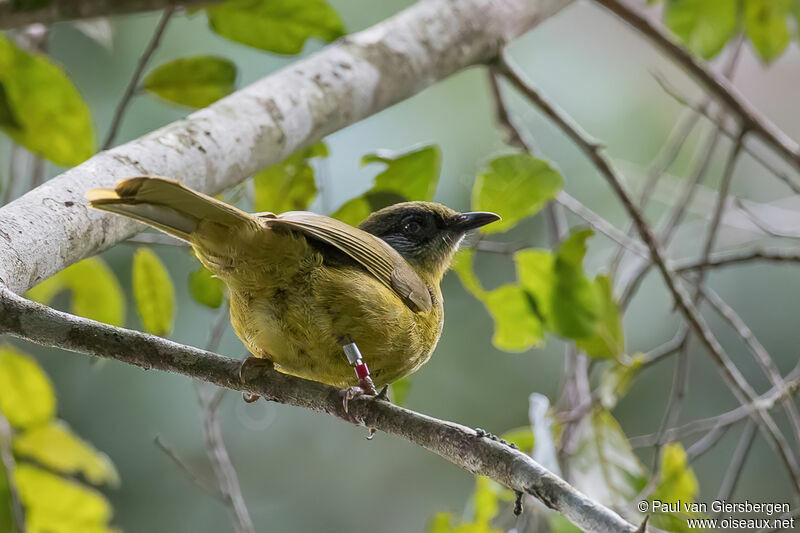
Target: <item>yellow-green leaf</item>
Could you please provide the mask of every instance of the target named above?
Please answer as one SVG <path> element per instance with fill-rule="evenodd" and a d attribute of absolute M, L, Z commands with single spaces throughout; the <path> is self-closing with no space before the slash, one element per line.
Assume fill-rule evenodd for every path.
<path fill-rule="evenodd" d="M 40 425 L 27 430 L 15 436 L 13 447 L 16 454 L 21 457 L 33 459 L 39 464 L 51 470 L 70 475 L 81 474 L 92 484 L 108 484 L 115 486 L 119 484 L 119 476 L 113 464 L 106 454 L 96 450 L 93 446 L 74 434 L 63 421 L 55 420 L 46 425 Z"/>
<path fill-rule="evenodd" d="M 22 50 L 4 36 L 0 35 L 0 97 L 0 128 L 14 140 L 36 154 L 62 166 L 75 166 L 95 153 L 95 139 L 90 111 L 75 87 L 60 68 L 43 55 Z"/>
<path fill-rule="evenodd" d="M 625 353 L 625 344 L 622 323 L 617 303 L 613 296 L 613 285 L 608 275 L 596 276 L 594 283 L 595 291 L 599 298 L 599 317 L 594 334 L 586 339 L 580 339 L 576 341 L 576 346 L 592 357 L 603 359 L 618 359 Z"/>
<path fill-rule="evenodd" d="M 613 409 L 616 405 L 619 399 L 626 394 L 633 380 L 642 369 L 642 365 L 645 359 L 644 354 L 639 353 L 630 358 L 626 358 L 614 363 L 612 367 L 607 369 L 601 374 L 598 386 L 597 391 L 601 405 L 607 409 Z"/>
<path fill-rule="evenodd" d="M 0 410 L 12 426 L 26 428 L 45 423 L 52 419 L 55 413 L 56 405 L 56 399 L 50 380 L 33 358 L 10 345 L 0 345 Z"/>
<path fill-rule="evenodd" d="M 693 502 L 699 491 L 699 485 L 696 477 L 688 462 L 685 450 L 679 442 L 666 444 L 663 449 L 661 460 L 661 473 L 662 479 L 653 494 L 652 498 L 667 502 L 673 503 L 677 501 L 686 502 Z"/>
<path fill-rule="evenodd" d="M 223 282 L 214 276 L 208 270 L 201 266 L 198 270 L 189 274 L 189 288 L 190 294 L 194 300 L 201 304 L 211 308 L 219 308 L 224 299 L 224 286 Z"/>
<path fill-rule="evenodd" d="M 313 158 L 329 156 L 326 145 L 320 141 L 309 147 L 297 151 L 280 163 L 267 168 L 256 175 L 254 179 L 255 211 L 268 211 L 278 213 L 295 210 L 305 210 L 309 207 L 317 193 L 317 189 L 314 176 L 314 170 L 308 161 Z"/>
<path fill-rule="evenodd" d="M 296 54 L 301 52 L 307 39 L 318 38 L 326 42 L 331 42 L 345 34 L 345 29 L 337 12 L 323 0 L 229 0 L 223 3 L 206 8 L 211 29 L 227 39 L 260 49 L 280 54 Z"/>
<path fill-rule="evenodd" d="M 474 270 L 474 263 L 475 251 L 471 248 L 466 248 L 457 252 L 451 264 L 451 269 L 456 273 L 464 288 L 479 299 L 483 299 L 485 292 Z"/>
<path fill-rule="evenodd" d="M 412 384 L 410 376 L 406 376 L 395 381 L 391 384 L 394 403 L 401 406 L 405 404 L 405 401 Z"/>
<path fill-rule="evenodd" d="M 666 5 L 664 13 L 664 22 L 683 42 L 692 52 L 706 59 L 716 56 L 736 33 L 738 29 L 739 0 L 669 0 Z"/>
<path fill-rule="evenodd" d="M 480 228 L 483 233 L 495 233 L 509 230 L 521 220 L 536 213 L 550 200 L 554 198 L 562 186 L 562 175 L 546 162 L 526 154 L 515 154 L 498 157 L 489 161 L 487 169 L 478 174 L 472 192 L 472 206 L 474 210 L 495 212 L 501 216 L 502 220 Z"/>
<path fill-rule="evenodd" d="M 531 296 L 535 303 L 537 315 L 547 323 L 552 309 L 554 274 L 554 256 L 549 250 L 525 249 L 515 253 L 514 258 L 518 282 Z"/>
<path fill-rule="evenodd" d="M 497 514 L 499 508 L 497 495 L 491 490 L 490 479 L 484 476 L 476 476 L 476 483 L 473 497 L 474 517 L 474 521 L 479 524 L 489 524 Z"/>
<path fill-rule="evenodd" d="M 508 442 L 517 446 L 522 451 L 529 454 L 532 452 L 535 442 L 534 434 L 530 426 L 522 426 L 508 431 L 502 434 L 501 438 Z"/>
<path fill-rule="evenodd" d="M 587 338 L 596 332 L 601 309 L 600 297 L 596 288 L 584 273 L 582 264 L 586 251 L 586 240 L 593 235 L 592 229 L 575 230 L 568 239 L 562 243 L 555 255 L 554 268 L 554 281 L 552 290 L 551 311 L 549 323 L 556 334 L 573 339 Z"/>
<path fill-rule="evenodd" d="M 15 471 L 14 476 L 20 498 L 26 510 L 26 526 L 31 533 L 100 533 L 116 531 L 108 526 L 112 513 L 110 505 L 100 493 L 86 486 L 25 463 L 19 463 Z"/>
<path fill-rule="evenodd" d="M 142 84 L 145 89 L 171 102 L 195 108 L 205 107 L 229 94 L 234 91 L 237 72 L 236 66 L 230 60 L 216 56 L 204 55 L 198 55 L 174 60 L 160 66 L 147 75 Z"/>
<path fill-rule="evenodd" d="M 516 285 L 507 284 L 485 293 L 483 300 L 495 323 L 495 329 L 492 341 L 495 346 L 502 350 L 512 352 L 521 352 L 541 344 L 543 337 L 543 330 L 542 323 L 536 315 L 530 298 L 524 289 Z"/>
<path fill-rule="evenodd" d="M 0 462 L 0 531 L 5 532 L 21 531 L 23 528 L 16 525 L 13 509 L 12 498 L 7 472 L 1 460 Z"/>
<path fill-rule="evenodd" d="M 768 63 L 777 58 L 786 48 L 790 40 L 788 17 L 790 13 L 790 0 L 745 0 L 744 9 L 745 31 L 764 62 Z"/>
<path fill-rule="evenodd" d="M 116 277 L 106 263 L 97 257 L 91 257 L 70 266 L 29 290 L 27 297 L 48 306 L 55 296 L 65 290 L 71 292 L 71 312 L 76 315 L 117 326 L 125 325 L 125 304 L 123 290 Z"/>
<path fill-rule="evenodd" d="M 172 329 L 175 310 L 175 300 L 173 284 L 167 271 L 160 259 L 148 248 L 140 248 L 135 252 L 133 260 L 133 289 L 137 310 L 145 330 L 152 334 L 162 336 L 167 335 Z"/>

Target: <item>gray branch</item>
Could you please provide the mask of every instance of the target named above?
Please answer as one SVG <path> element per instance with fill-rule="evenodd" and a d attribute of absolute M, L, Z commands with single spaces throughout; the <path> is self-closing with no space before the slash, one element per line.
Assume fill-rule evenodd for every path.
<path fill-rule="evenodd" d="M 486 476 L 511 489 L 532 495 L 585 531 L 593 533 L 631 533 L 637 529 L 613 511 L 591 500 L 522 452 L 503 443 L 478 434 L 472 429 L 408 410 L 388 402 L 362 398 L 350 402 L 349 413 L 344 412 L 339 391 L 333 387 L 272 371 L 264 371 L 257 377 L 250 377 L 245 384 L 239 378 L 240 361 L 143 333 L 107 325 L 54 310 L 22 298 L 8 290 L 0 288 L 0 333 L 19 337 L 44 345 L 117 360 L 143 368 L 174 372 L 230 389 L 260 395 L 268 400 L 325 412 L 344 420 L 400 436 L 439 455 L 469 472 Z"/>
<path fill-rule="evenodd" d="M 35 23 L 48 24 L 63 21 L 129 14 L 180 7 L 198 7 L 219 2 L 222 0 L 52 0 L 43 7 L 35 9 L 25 8 L 25 2 L 15 2 L 8 0 L 0 0 L 0 30 L 20 27 Z"/>

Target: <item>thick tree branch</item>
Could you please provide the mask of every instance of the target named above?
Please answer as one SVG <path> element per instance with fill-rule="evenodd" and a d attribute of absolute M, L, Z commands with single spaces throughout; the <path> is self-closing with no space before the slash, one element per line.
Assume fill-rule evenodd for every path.
<path fill-rule="evenodd" d="M 198 7 L 209 4 L 217 3 L 223 0 L 51 0 L 46 6 L 35 9 L 25 8 L 25 2 L 16 2 L 9 0 L 0 0 L 0 30 L 20 27 L 35 23 L 49 24 L 61 21 L 120 15 L 159 10 L 167 8 L 187 7 Z"/>
<path fill-rule="evenodd" d="M 594 0 L 599 4 L 611 11 L 647 37 L 669 57 L 689 73 L 705 90 L 728 108 L 739 120 L 743 129 L 750 131 L 771 147 L 796 169 L 800 170 L 800 145 L 764 116 L 732 86 L 729 81 L 709 68 L 684 48 L 678 44 L 661 28 L 653 24 L 632 7 L 618 0 Z"/>
<path fill-rule="evenodd" d="M 20 293 L 72 263 L 108 247 L 142 229 L 140 223 L 88 209 L 83 194 L 91 188 L 113 185 L 116 180 L 142 174 L 167 175 L 203 192 L 215 194 L 337 130 L 358 121 L 416 93 L 435 82 L 471 65 L 481 64 L 495 57 L 506 43 L 569 4 L 571 0 L 430 0 L 419 3 L 370 29 L 346 37 L 313 56 L 293 64 L 189 116 L 134 141 L 103 152 L 0 209 L 0 282 Z"/>
<path fill-rule="evenodd" d="M 339 391 L 333 387 L 271 371 L 264 371 L 258 376 L 248 376 L 245 384 L 239 377 L 240 361 L 143 333 L 110 326 L 57 311 L 22 298 L 6 289 L 0 289 L 0 334 L 8 334 L 41 344 L 117 360 L 143 368 L 175 372 L 230 389 L 258 394 L 270 400 L 325 412 L 345 420 L 400 436 L 437 454 L 468 471 L 489 477 L 511 489 L 532 495 L 587 532 L 608 533 L 632 532 L 637 529 L 614 512 L 591 500 L 534 461 L 526 454 L 505 444 L 487 437 L 481 437 L 472 429 L 411 411 L 387 402 L 362 398 L 350 402 L 349 414 L 344 412 Z"/>

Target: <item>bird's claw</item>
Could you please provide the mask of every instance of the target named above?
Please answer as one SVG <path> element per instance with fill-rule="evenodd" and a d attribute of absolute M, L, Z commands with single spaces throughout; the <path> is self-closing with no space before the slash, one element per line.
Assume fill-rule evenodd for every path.
<path fill-rule="evenodd" d="M 361 397 L 367 394 L 367 393 L 362 387 L 358 386 L 354 386 L 347 388 L 340 391 L 340 395 L 342 396 L 342 400 L 343 406 L 345 413 L 349 413 L 349 402 L 356 399 Z"/>
<path fill-rule="evenodd" d="M 265 370 L 274 368 L 274 363 L 269 359 L 250 356 L 242 360 L 238 370 L 238 376 L 241 383 L 245 384 L 247 381 L 246 377 L 249 369 L 253 369 L 257 370 L 259 375 Z M 259 395 L 243 391 L 241 396 L 246 403 L 255 403 L 260 397 Z"/>

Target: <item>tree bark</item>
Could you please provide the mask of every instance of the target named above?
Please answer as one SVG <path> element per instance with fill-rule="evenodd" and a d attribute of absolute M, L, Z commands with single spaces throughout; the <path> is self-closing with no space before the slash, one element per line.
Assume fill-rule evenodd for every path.
<path fill-rule="evenodd" d="M 0 209 L 0 282 L 16 292 L 22 292 L 74 262 L 94 254 L 144 228 L 131 220 L 88 209 L 83 193 L 95 187 L 112 186 L 118 179 L 145 174 L 169 176 L 205 193 L 216 194 L 297 150 L 406 98 L 460 70 L 493 59 L 505 44 L 557 12 L 573 0 L 425 0 L 367 30 L 345 37 L 312 57 L 295 63 L 187 117 L 133 141 L 97 155 Z"/>
<path fill-rule="evenodd" d="M 208 4 L 217 3 L 223 0 L 51 0 L 46 6 L 33 9 L 26 9 L 12 0 L 0 0 L 0 29 L 8 29 L 20 27 L 36 23 L 51 24 L 56 22 L 136 13 L 159 10 L 169 7 L 198 7 Z"/>

